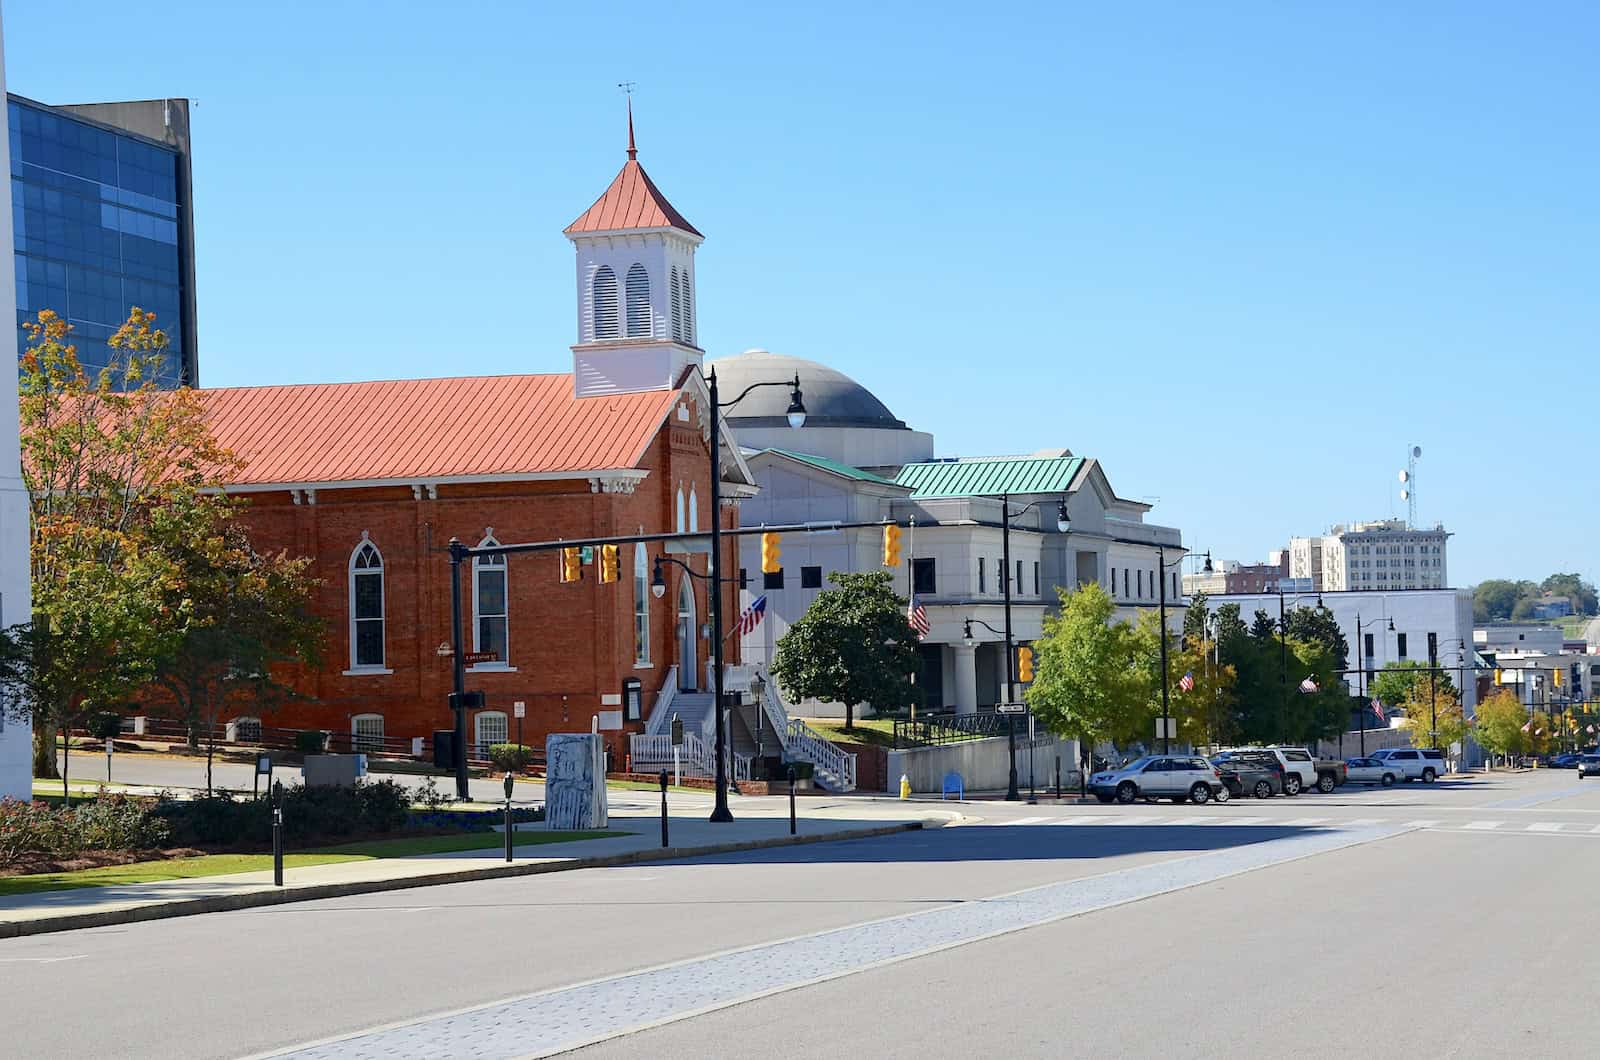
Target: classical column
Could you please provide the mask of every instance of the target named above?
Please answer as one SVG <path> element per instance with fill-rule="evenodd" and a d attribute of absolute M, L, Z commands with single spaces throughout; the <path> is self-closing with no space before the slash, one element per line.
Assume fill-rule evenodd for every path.
<path fill-rule="evenodd" d="M 976 654 L 976 646 L 958 642 L 952 646 L 954 652 L 955 672 L 956 710 L 958 714 L 975 714 L 977 709 Z"/>

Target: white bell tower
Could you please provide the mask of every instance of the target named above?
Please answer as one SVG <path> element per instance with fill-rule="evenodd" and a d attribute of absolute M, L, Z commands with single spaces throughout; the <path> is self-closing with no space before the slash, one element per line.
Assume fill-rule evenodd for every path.
<path fill-rule="evenodd" d="M 606 191 L 589 209 L 563 231 L 575 246 L 579 342 L 573 346 L 575 396 L 581 397 L 675 388 L 690 366 L 701 366 L 703 354 L 697 343 L 694 255 L 704 237 L 665 199 L 638 162 L 629 103 L 627 161 Z"/>

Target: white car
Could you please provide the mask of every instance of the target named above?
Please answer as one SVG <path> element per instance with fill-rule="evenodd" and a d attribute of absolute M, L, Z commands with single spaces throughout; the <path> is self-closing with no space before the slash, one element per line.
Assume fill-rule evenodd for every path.
<path fill-rule="evenodd" d="M 1218 772 L 1203 758 L 1197 756 L 1154 755 L 1142 757 L 1116 770 L 1103 771 L 1092 776 L 1088 788 L 1101 803 L 1109 803 L 1114 800 L 1129 804 L 1142 797 L 1149 801 L 1164 797 L 1175 803 L 1190 801 L 1202 804 L 1214 798 L 1225 802 L 1230 795 Z"/>
<path fill-rule="evenodd" d="M 1581 755 L 1576 767 L 1579 780 L 1587 776 L 1595 776 L 1600 775 L 1600 754 L 1586 753 Z"/>
<path fill-rule="evenodd" d="M 1358 757 L 1347 760 L 1347 782 L 1379 784 L 1387 788 L 1405 777 L 1399 766 L 1386 763 L 1383 759 L 1374 757 L 1362 758 Z"/>
<path fill-rule="evenodd" d="M 1442 751 L 1430 748 L 1416 749 L 1404 749 L 1390 748 L 1374 752 L 1370 757 L 1381 760 L 1387 765 L 1398 767 L 1406 782 L 1418 779 L 1430 784 L 1447 771 Z"/>

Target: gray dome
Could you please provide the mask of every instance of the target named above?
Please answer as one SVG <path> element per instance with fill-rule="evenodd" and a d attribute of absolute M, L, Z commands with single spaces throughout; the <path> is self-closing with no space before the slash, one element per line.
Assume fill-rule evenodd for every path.
<path fill-rule="evenodd" d="M 805 427 L 847 427 L 909 430 L 875 395 L 842 373 L 812 361 L 755 348 L 738 355 L 712 362 L 708 368 L 717 374 L 720 401 L 731 401 L 751 384 L 792 380 L 798 375 L 807 415 Z M 756 389 L 726 413 L 730 426 L 763 427 L 787 426 L 786 414 L 791 397 L 789 388 L 776 386 Z"/>

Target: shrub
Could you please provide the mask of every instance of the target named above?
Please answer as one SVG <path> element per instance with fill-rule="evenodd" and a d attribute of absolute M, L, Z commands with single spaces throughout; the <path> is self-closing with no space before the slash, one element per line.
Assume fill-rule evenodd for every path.
<path fill-rule="evenodd" d="M 512 743 L 493 744 L 489 749 L 490 760 L 495 769 L 503 771 L 521 771 L 532 761 L 533 751 L 530 746 Z"/>
<path fill-rule="evenodd" d="M 99 799 L 70 808 L 57 808 L 44 803 L 0 801 L 0 864 L 8 863 L 27 853 L 69 857 L 88 851 L 137 850 L 159 847 L 170 839 L 167 823 L 151 804 L 119 795 L 103 795 Z"/>
<path fill-rule="evenodd" d="M 410 814 L 411 792 L 393 780 L 374 782 L 360 781 L 349 787 L 295 785 L 284 790 L 283 819 L 286 840 L 292 841 L 390 832 L 404 825 Z M 265 799 L 238 799 L 227 793 L 164 804 L 163 813 L 181 842 L 218 845 L 263 844 L 270 840 L 270 803 Z"/>
<path fill-rule="evenodd" d="M 294 743 L 296 751 L 303 755 L 310 754 L 322 754 L 325 748 L 328 734 L 322 731 L 314 730 L 296 731 Z"/>
<path fill-rule="evenodd" d="M 112 739 L 120 734 L 122 718 L 120 714 L 110 711 L 92 713 L 86 720 L 85 728 L 91 735 L 100 739 Z"/>

